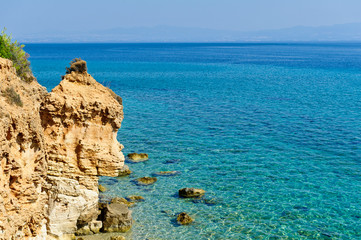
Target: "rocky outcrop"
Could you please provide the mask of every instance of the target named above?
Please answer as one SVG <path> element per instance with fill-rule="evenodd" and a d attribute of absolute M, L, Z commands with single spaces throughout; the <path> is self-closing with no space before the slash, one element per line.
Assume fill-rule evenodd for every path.
<path fill-rule="evenodd" d="M 98 176 L 118 176 L 124 164 L 124 157 L 121 151 L 123 147 L 116 139 L 123 118 L 122 99 L 109 89 L 96 82 L 86 71 L 86 61 L 75 61 L 69 69 L 60 84 L 49 93 L 35 81 L 28 83 L 21 81 L 17 76 L 10 60 L 0 59 L 0 157 L 0 239 L 24 239 L 28 238 L 51 239 L 66 238 L 76 232 L 81 233 L 96 233 L 103 227 L 101 222 L 97 220 L 100 211 L 98 207 Z"/>
<path fill-rule="evenodd" d="M 44 237 L 46 229 L 47 193 L 44 189 L 46 182 L 47 167 L 46 154 L 44 146 L 43 132 L 39 112 L 40 103 L 46 94 L 45 88 L 40 86 L 36 81 L 30 83 L 26 83 L 16 76 L 16 72 L 10 60 L 0 58 L 0 88 L 1 92 L 0 97 L 0 239 L 20 239 L 36 237 L 40 239 Z"/>
<path fill-rule="evenodd" d="M 98 83 L 85 71 L 78 72 L 74 70 L 65 75 L 60 83 L 45 99 L 41 105 L 40 112 L 45 141 L 45 147 L 48 154 L 48 178 L 52 186 L 48 189 L 49 199 L 49 234 L 59 237 L 64 234 L 71 234 L 79 227 L 86 228 L 87 223 L 95 222 L 100 212 L 98 208 L 98 176 L 117 176 L 124 163 L 124 157 L 121 151 L 123 147 L 116 139 L 118 129 L 120 128 L 123 117 L 122 105 L 115 99 L 109 89 Z M 75 67 L 70 69 L 85 69 L 83 60 Z"/>

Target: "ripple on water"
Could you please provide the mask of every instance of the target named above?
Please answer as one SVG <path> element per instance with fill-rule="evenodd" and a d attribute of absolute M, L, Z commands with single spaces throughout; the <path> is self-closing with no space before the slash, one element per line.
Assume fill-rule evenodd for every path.
<path fill-rule="evenodd" d="M 34 71 L 39 81 L 50 89 L 55 86 L 54 80 L 63 74 L 63 68 L 75 53 L 88 61 L 89 70 L 97 80 L 109 82 L 113 90 L 123 98 L 125 117 L 118 135 L 118 141 L 125 146 L 124 155 L 133 152 L 144 152 L 150 155 L 149 161 L 128 165 L 133 172 L 130 176 L 115 179 L 101 177 L 101 184 L 110 189 L 101 195 L 105 198 L 119 196 L 140 195 L 146 198 L 132 209 L 135 222 L 132 231 L 125 235 L 129 239 L 361 239 L 360 203 L 361 169 L 360 163 L 361 155 L 360 135 L 361 131 L 361 81 L 359 68 L 361 60 L 357 53 L 361 48 L 359 44 L 242 45 L 238 47 L 221 48 L 210 45 L 119 45 L 104 45 L 63 45 L 56 50 L 56 45 L 28 46 Z M 215 198 L 216 204 L 205 204 L 206 200 L 186 200 L 175 197 L 179 189 L 185 187 L 203 188 L 207 191 L 205 197 L 210 201 Z M 148 176 L 161 171 L 180 171 L 179 175 L 168 177 L 159 176 L 157 182 L 150 186 L 137 186 L 131 182 L 140 177 Z M 184 211 L 193 216 L 196 221 L 188 226 L 177 226 L 173 224 L 175 214 Z M 47 51 L 56 52 L 54 59 L 43 56 Z"/>

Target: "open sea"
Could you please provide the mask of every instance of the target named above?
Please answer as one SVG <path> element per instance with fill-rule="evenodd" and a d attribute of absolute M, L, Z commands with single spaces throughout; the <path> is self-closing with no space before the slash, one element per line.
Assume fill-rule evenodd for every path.
<path fill-rule="evenodd" d="M 32 69 L 40 84 L 47 87 L 49 91 L 59 83 L 66 67 L 73 58 L 80 57 L 88 62 L 88 72 L 98 81 L 109 87 L 123 98 L 124 120 L 117 139 L 125 146 L 124 153 L 143 152 L 150 154 L 149 161 L 134 164 L 127 162 L 133 173 L 129 177 L 117 178 L 101 177 L 100 183 L 110 189 L 100 197 L 104 199 L 117 196 L 141 195 L 146 199 L 132 208 L 135 221 L 132 230 L 124 235 L 129 239 L 187 240 L 200 239 L 361 239 L 361 43 L 268 44 L 27 44 L 25 49 L 31 56 Z M 180 171 L 178 176 L 160 177 L 154 185 L 144 187 L 135 185 L 132 180 L 140 177 L 151 176 L 157 171 Z M 176 192 L 183 187 L 201 188 L 208 191 L 203 199 L 180 199 Z M 196 220 L 190 226 L 178 226 L 174 215 L 184 211 L 188 213 Z"/>

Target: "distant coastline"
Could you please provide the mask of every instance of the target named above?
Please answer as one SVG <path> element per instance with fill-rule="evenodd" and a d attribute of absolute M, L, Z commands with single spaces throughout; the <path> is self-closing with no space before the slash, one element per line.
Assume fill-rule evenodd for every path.
<path fill-rule="evenodd" d="M 22 42 L 35 43 L 54 43 L 58 42 L 65 43 L 156 43 L 175 43 L 186 42 L 190 43 L 194 42 L 207 43 L 237 43 L 241 42 L 248 43 L 261 43 L 268 42 L 272 43 L 285 42 L 361 42 L 361 23 L 350 23 L 348 24 L 340 24 L 328 26 L 311 27 L 303 26 L 298 26 L 290 28 L 256 31 L 239 31 L 221 30 L 201 28 L 178 27 L 168 26 L 145 27 L 123 28 L 118 28 L 106 30 L 97 30 L 89 32 L 85 31 L 46 32 L 16 35 L 17 39 Z"/>

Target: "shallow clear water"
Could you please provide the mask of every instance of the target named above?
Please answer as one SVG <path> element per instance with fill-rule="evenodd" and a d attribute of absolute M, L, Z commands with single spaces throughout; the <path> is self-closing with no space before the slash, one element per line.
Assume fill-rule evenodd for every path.
<path fill-rule="evenodd" d="M 28 44 L 25 50 L 30 53 L 33 70 L 39 82 L 50 90 L 58 84 L 70 60 L 78 56 L 88 61 L 89 72 L 100 82 L 110 87 L 123 98 L 125 117 L 117 138 L 125 146 L 124 155 L 133 152 L 147 152 L 150 156 L 149 161 L 128 165 L 134 173 L 128 177 L 111 180 L 104 176 L 100 182 L 110 188 L 105 197 L 141 195 L 147 199 L 133 208 L 135 223 L 131 232 L 126 235 L 133 239 L 361 239 L 361 44 L 63 44 Z M 131 180 L 165 170 L 176 170 L 182 172 L 177 177 L 159 177 L 154 185 L 146 187 L 137 186 Z M 207 201 L 196 201 L 177 198 L 177 190 L 184 187 L 205 188 Z M 176 226 L 174 214 L 185 211 L 195 218 L 195 222 L 188 226 Z M 165 163 L 170 160 L 178 160 L 173 163 Z"/>

